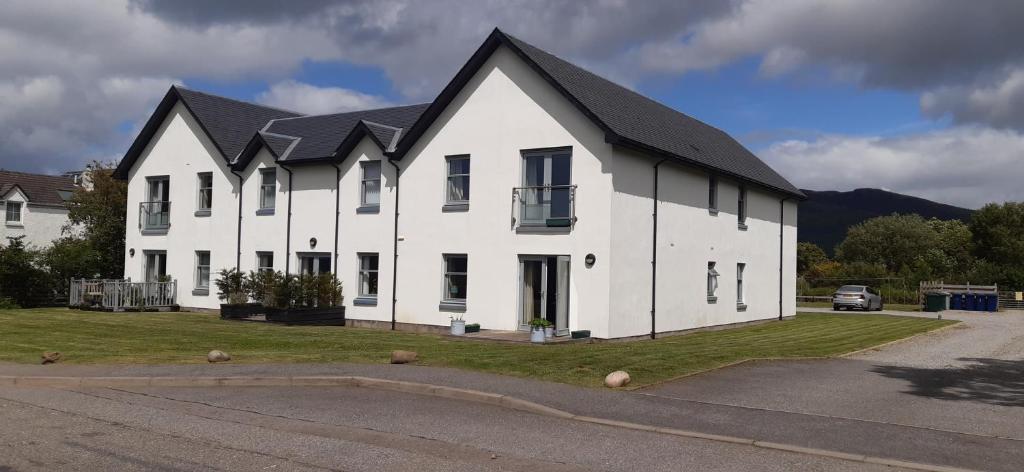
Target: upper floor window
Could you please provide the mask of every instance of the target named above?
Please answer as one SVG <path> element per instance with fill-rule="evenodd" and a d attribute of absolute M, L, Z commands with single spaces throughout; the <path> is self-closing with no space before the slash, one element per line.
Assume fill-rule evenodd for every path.
<path fill-rule="evenodd" d="M 718 286 L 718 278 L 719 274 L 715 267 L 716 267 L 716 263 L 710 260 L 707 264 L 707 295 L 708 301 L 716 301 L 716 293 Z"/>
<path fill-rule="evenodd" d="M 140 225 L 143 229 L 156 230 L 166 230 L 170 225 L 169 219 L 170 209 L 169 188 L 169 176 L 158 176 L 156 177 L 147 177 L 147 201 L 140 203 Z"/>
<path fill-rule="evenodd" d="M 275 207 L 276 189 L 276 168 L 265 168 L 260 170 L 260 184 L 259 205 L 260 209 L 272 209 Z"/>
<path fill-rule="evenodd" d="M 709 178 L 709 183 L 708 206 L 709 210 L 713 212 L 717 212 L 718 208 L 718 180 L 716 176 L 712 175 Z"/>
<path fill-rule="evenodd" d="M 519 199 L 519 227 L 527 226 L 558 227 L 570 228 L 574 223 L 574 202 L 575 188 L 571 180 L 571 148 L 562 148 L 550 150 L 523 151 L 523 186 L 514 190 L 514 198 Z"/>
<path fill-rule="evenodd" d="M 379 206 L 380 202 L 381 172 L 381 161 L 366 161 L 361 164 L 361 205 L 367 207 L 374 207 Z"/>
<path fill-rule="evenodd" d="M 213 176 L 212 172 L 202 172 L 197 174 L 198 192 L 197 199 L 198 197 L 197 209 L 201 211 L 208 211 L 212 209 L 212 196 Z"/>
<path fill-rule="evenodd" d="M 447 157 L 447 181 L 446 204 L 468 204 L 470 196 L 470 156 L 465 155 Z"/>
<path fill-rule="evenodd" d="M 741 227 L 745 228 L 746 224 L 747 210 L 747 191 L 745 187 L 741 186 L 740 185 L 738 195 L 738 204 L 737 211 L 738 223 Z"/>
<path fill-rule="evenodd" d="M 5 219 L 6 223 L 11 224 L 17 225 L 22 223 L 22 202 L 7 201 L 6 204 Z"/>

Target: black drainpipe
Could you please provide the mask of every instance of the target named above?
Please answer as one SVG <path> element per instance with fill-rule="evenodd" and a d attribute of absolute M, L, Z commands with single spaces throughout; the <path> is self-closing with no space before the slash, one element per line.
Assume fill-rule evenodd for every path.
<path fill-rule="evenodd" d="M 288 196 L 286 232 L 286 267 L 285 274 L 286 276 L 290 274 L 290 257 L 291 253 L 290 249 L 290 245 L 292 209 L 292 190 L 293 176 L 292 171 L 282 164 L 279 163 L 279 167 L 285 170 L 289 174 L 288 185 Z"/>
<path fill-rule="evenodd" d="M 243 208 L 243 196 L 242 192 L 243 184 L 243 176 L 232 169 L 231 173 L 237 176 L 239 180 L 238 203 L 238 221 L 237 225 L 236 256 L 236 271 L 240 271 L 241 243 Z"/>
<path fill-rule="evenodd" d="M 779 246 L 779 320 L 783 320 L 783 283 L 784 275 L 783 269 L 784 233 L 784 202 L 789 199 L 789 197 L 785 197 L 780 200 L 780 207 Z"/>
<path fill-rule="evenodd" d="M 656 275 L 657 258 L 658 196 L 659 168 L 667 159 L 663 159 L 654 164 L 653 211 L 652 252 L 651 270 L 652 280 L 651 291 L 652 297 L 650 313 L 651 317 L 651 327 L 650 338 L 655 340 L 656 336 Z"/>
<path fill-rule="evenodd" d="M 397 288 L 398 236 L 399 206 L 399 193 L 400 189 L 399 185 L 400 169 L 390 158 L 387 162 L 394 167 L 396 172 L 395 177 L 395 191 L 394 214 L 393 245 L 392 289 L 391 318 L 391 330 L 396 330 L 396 316 Z"/>
<path fill-rule="evenodd" d="M 340 182 L 341 170 L 337 164 L 332 164 L 336 170 L 336 198 L 335 219 L 334 242 L 334 260 L 333 264 L 334 269 L 333 271 L 336 275 L 339 271 L 338 262 L 338 249 L 339 229 L 340 207 Z"/>

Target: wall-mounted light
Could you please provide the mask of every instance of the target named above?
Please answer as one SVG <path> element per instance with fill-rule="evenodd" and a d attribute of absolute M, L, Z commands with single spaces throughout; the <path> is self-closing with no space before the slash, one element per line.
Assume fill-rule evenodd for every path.
<path fill-rule="evenodd" d="M 134 248 L 130 248 L 129 251 L 129 255 L 130 257 L 134 257 L 135 253 L 135 249 Z"/>
<path fill-rule="evenodd" d="M 314 236 L 313 238 L 310 238 L 309 242 L 310 248 L 315 248 L 317 244 L 317 240 Z"/>
<path fill-rule="evenodd" d="M 591 253 L 586 255 L 584 261 L 587 268 L 591 267 L 595 264 L 596 260 L 596 256 Z"/>

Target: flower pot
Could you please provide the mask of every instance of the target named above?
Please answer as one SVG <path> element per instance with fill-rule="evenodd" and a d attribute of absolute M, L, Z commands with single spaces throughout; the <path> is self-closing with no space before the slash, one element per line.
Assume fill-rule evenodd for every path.
<path fill-rule="evenodd" d="M 456 336 L 463 336 L 465 333 L 465 326 L 466 324 L 464 320 L 452 320 L 451 322 L 450 331 L 451 335 Z"/>
<path fill-rule="evenodd" d="M 545 333 L 543 328 L 537 328 L 531 329 L 531 335 L 530 339 L 532 343 L 541 343 L 545 342 Z"/>
<path fill-rule="evenodd" d="M 554 327 L 549 326 L 544 328 L 544 332 L 545 338 L 553 338 L 555 332 Z"/>

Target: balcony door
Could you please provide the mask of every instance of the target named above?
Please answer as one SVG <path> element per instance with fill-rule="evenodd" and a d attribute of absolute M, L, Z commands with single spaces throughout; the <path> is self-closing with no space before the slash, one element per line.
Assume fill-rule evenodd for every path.
<path fill-rule="evenodd" d="M 146 282 L 159 282 L 166 279 L 166 273 L 167 254 L 163 251 L 144 251 L 145 259 L 144 276 Z"/>
<path fill-rule="evenodd" d="M 571 179 L 571 149 L 536 151 L 525 152 L 523 166 L 524 171 L 523 186 L 521 224 L 536 226 L 570 226 L 572 214 L 571 201 L 572 194 Z"/>
<path fill-rule="evenodd" d="M 143 202 L 143 213 L 146 228 L 161 228 L 169 225 L 169 208 L 170 204 L 169 191 L 169 178 L 165 176 L 161 177 L 151 177 L 147 179 L 148 189 L 147 202 Z"/>
<path fill-rule="evenodd" d="M 570 256 L 520 256 L 520 329 L 529 329 L 529 323 L 536 318 L 546 319 L 555 327 L 557 335 L 569 335 L 568 319 Z"/>

